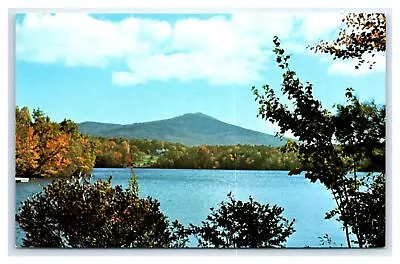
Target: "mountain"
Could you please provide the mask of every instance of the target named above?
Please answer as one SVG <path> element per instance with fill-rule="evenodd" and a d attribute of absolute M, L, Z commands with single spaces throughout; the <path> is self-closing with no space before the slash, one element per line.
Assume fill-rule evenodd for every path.
<path fill-rule="evenodd" d="M 180 143 L 187 145 L 222 145 L 245 144 L 279 146 L 283 145 L 285 141 L 271 135 L 247 129 L 223 122 L 202 113 L 190 113 L 179 116 L 170 119 L 125 125 L 93 122 L 84 122 L 79 124 L 81 133 L 94 136 L 109 137 L 135 138 L 140 139 L 152 139 Z"/>

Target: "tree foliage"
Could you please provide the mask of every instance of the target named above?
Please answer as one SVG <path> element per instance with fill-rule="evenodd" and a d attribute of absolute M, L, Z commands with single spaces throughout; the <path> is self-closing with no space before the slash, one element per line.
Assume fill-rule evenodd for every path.
<path fill-rule="evenodd" d="M 93 140 L 97 146 L 95 167 L 103 168 L 122 167 L 128 167 L 132 166 L 137 167 L 168 168 L 193 169 L 239 169 L 258 170 L 262 169 L 271 170 L 289 170 L 299 166 L 297 156 L 293 153 L 283 153 L 277 148 L 260 145 L 239 145 L 217 146 L 204 145 L 196 146 L 186 146 L 182 144 L 153 140 L 113 138 L 95 138 Z"/>
<path fill-rule="evenodd" d="M 302 165 L 289 173 L 299 173 L 305 170 L 305 176 L 312 182 L 320 181 L 330 190 L 337 204 L 337 208 L 327 214 L 327 219 L 338 215 L 338 220 L 342 222 L 348 242 L 351 247 L 350 234 L 350 229 L 356 238 L 353 242 L 360 247 L 368 246 L 375 247 L 385 246 L 385 200 L 384 185 L 385 163 L 385 107 L 371 103 L 361 103 L 353 94 L 353 90 L 349 87 L 346 93 L 347 105 L 337 105 L 337 113 L 332 113 L 322 107 L 321 102 L 313 97 L 313 85 L 307 81 L 304 85 L 294 71 L 289 68 L 289 57 L 281 47 L 279 39 L 275 37 L 273 41 L 275 45 L 276 62 L 283 71 L 281 91 L 292 103 L 291 107 L 282 103 L 272 88 L 268 85 L 263 85 L 263 95 L 254 87 L 252 88 L 256 100 L 260 104 L 259 115 L 262 119 L 278 124 L 281 135 L 290 130 L 300 142 L 290 142 L 282 149 L 296 152 Z M 361 178 L 357 172 L 361 161 L 368 161 L 370 174 Z"/>
<path fill-rule="evenodd" d="M 356 68 L 358 68 L 364 63 L 368 63 L 371 70 L 376 61 L 371 60 L 367 60 L 362 56 L 366 53 L 370 53 L 373 58 L 376 52 L 382 52 L 386 51 L 386 15 L 383 13 L 350 13 L 344 18 L 342 22 L 345 22 L 346 26 L 341 29 L 336 39 L 331 42 L 321 40 L 317 45 L 311 47 L 312 50 L 333 55 L 335 59 L 341 59 L 356 58 L 359 62 Z"/>
<path fill-rule="evenodd" d="M 53 122 L 39 110 L 34 110 L 31 116 L 28 107 L 20 108 L 16 106 L 16 144 L 15 148 L 16 166 L 16 171 L 15 175 L 18 177 L 70 177 L 71 175 L 79 173 L 88 174 L 93 167 L 95 156 L 95 145 L 86 137 L 79 134 L 77 125 L 68 119 L 60 123 Z"/>
<path fill-rule="evenodd" d="M 217 146 L 204 145 L 198 146 L 186 146 L 182 144 L 153 140 L 114 138 L 93 138 L 92 140 L 96 146 L 96 156 L 95 167 L 100 168 L 119 168 L 132 166 L 141 168 L 143 167 L 162 168 L 185 169 L 231 169 L 254 170 L 293 170 L 301 166 L 295 152 L 283 152 L 278 148 L 260 145 L 239 145 Z M 359 164 L 359 169 L 363 170 L 368 169 L 371 163 L 368 159 L 363 159 Z"/>
<path fill-rule="evenodd" d="M 207 217 L 205 221 L 202 221 L 202 226 L 197 226 L 191 225 L 191 231 L 197 238 L 199 247 L 228 248 L 278 248 L 283 247 L 288 237 L 295 232 L 293 226 L 295 220 L 289 221 L 281 215 L 284 209 L 275 205 L 271 206 L 268 204 L 261 204 L 256 201 L 250 196 L 248 201 L 244 202 L 237 200 L 230 193 L 228 194 L 229 202 L 221 202 L 218 209 L 210 208 L 211 212 Z"/>
<path fill-rule="evenodd" d="M 32 122 L 30 114 L 28 108 L 22 108 L 20 111 L 17 106 L 16 113 L 16 134 L 15 138 L 16 142 L 15 156 L 16 158 L 15 162 L 16 168 L 16 176 L 21 176 L 30 174 L 31 171 L 35 169 L 39 166 L 38 162 L 40 157 L 38 149 L 39 136 L 35 132 L 32 126 Z"/>
<path fill-rule="evenodd" d="M 277 148 L 266 146 L 242 145 L 235 145 L 231 146 L 202 146 L 186 147 L 181 149 L 171 150 L 167 150 L 161 155 L 153 166 L 163 168 L 181 168 L 204 169 L 228 169 L 259 170 L 263 169 L 268 170 L 289 170 L 298 166 L 299 164 L 295 154 L 291 153 L 283 153 Z"/>
<path fill-rule="evenodd" d="M 131 180 L 129 189 L 123 190 L 121 186 L 111 187 L 111 176 L 108 181 L 97 181 L 91 184 L 88 179 L 74 177 L 70 179 L 57 179 L 44 188 L 42 192 L 38 193 L 24 201 L 15 219 L 26 233 L 26 237 L 23 241 L 23 247 L 74 248 L 147 248 L 184 247 L 187 241 L 187 233 L 183 226 L 177 221 L 170 222 L 160 210 L 158 201 L 149 197 L 144 199 L 138 197 L 136 179 Z"/>
<path fill-rule="evenodd" d="M 103 139 L 93 139 L 96 145 L 96 154 L 95 167 L 102 168 L 114 168 L 131 167 L 134 163 L 138 156 L 138 149 L 134 146 L 130 145 L 127 140 Z"/>

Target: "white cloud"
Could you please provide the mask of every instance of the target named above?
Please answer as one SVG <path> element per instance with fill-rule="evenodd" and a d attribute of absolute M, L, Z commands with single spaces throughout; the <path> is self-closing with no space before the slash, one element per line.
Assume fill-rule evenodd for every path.
<path fill-rule="evenodd" d="M 75 14 L 61 13 L 56 15 L 42 14 L 27 14 L 22 23 L 16 25 L 16 45 L 17 59 L 42 63 L 60 63 L 70 66 L 98 66 L 102 67 L 107 65 L 111 59 L 116 59 L 149 52 L 151 48 L 151 42 L 139 41 L 138 35 L 141 33 L 139 26 L 140 20 L 135 19 L 135 23 L 131 23 L 131 18 L 118 24 L 103 20 L 99 20 L 84 14 Z"/>
<path fill-rule="evenodd" d="M 309 44 L 312 44 L 321 39 L 328 39 L 333 35 L 337 34 L 341 25 L 341 21 L 345 15 L 338 12 L 319 11 L 319 12 L 310 13 L 306 14 L 301 14 L 298 16 L 298 20 L 301 26 L 299 32 L 304 36 L 304 40 Z"/>
<path fill-rule="evenodd" d="M 278 35 L 291 52 L 304 52 L 305 43 L 325 36 L 340 24 L 341 14 L 330 15 L 315 13 L 271 13 L 238 13 L 231 16 L 213 16 L 207 19 L 183 18 L 174 22 L 144 18 L 130 17 L 120 21 L 103 20 L 84 14 L 71 13 L 49 14 L 27 14 L 23 20 L 16 25 L 16 44 L 17 60 L 22 60 L 39 63 L 57 63 L 72 67 L 77 66 L 110 67 L 112 82 L 118 85 L 135 85 L 155 81 L 177 80 L 184 82 L 195 80 L 205 80 L 212 84 L 246 84 L 259 80 L 261 75 L 266 71 L 270 56 L 273 36 Z M 121 62 L 126 69 L 112 69 L 113 61 Z"/>
<path fill-rule="evenodd" d="M 217 56 L 205 56 L 201 53 L 192 52 L 190 53 L 175 53 L 167 55 L 161 54 L 157 54 L 141 58 L 132 58 L 127 62 L 130 72 L 113 72 L 113 82 L 119 85 L 130 85 L 144 83 L 149 80 L 167 81 L 171 79 L 175 79 L 184 82 L 195 80 L 201 80 L 206 79 L 212 84 L 248 84 L 249 80 L 259 80 L 257 73 L 262 65 L 249 59 L 231 58 L 221 58 Z"/>
<path fill-rule="evenodd" d="M 354 59 L 343 61 L 336 61 L 331 64 L 328 69 L 328 73 L 333 75 L 335 74 L 351 76 L 358 76 L 372 73 L 373 72 L 384 72 L 386 69 L 386 59 L 385 54 L 379 53 L 375 53 L 375 55 L 367 54 L 362 58 L 366 60 L 358 69 L 354 67 L 358 65 L 359 59 Z M 369 64 L 367 61 L 374 62 L 376 63 L 369 70 Z"/>

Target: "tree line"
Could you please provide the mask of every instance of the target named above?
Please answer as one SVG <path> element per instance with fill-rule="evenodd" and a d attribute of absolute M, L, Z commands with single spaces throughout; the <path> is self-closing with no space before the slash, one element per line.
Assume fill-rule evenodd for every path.
<path fill-rule="evenodd" d="M 70 177 L 75 174 L 88 174 L 94 167 L 103 168 L 117 168 L 138 167 L 196 169 L 247 169 L 270 170 L 290 170 L 298 167 L 299 163 L 295 154 L 282 152 L 280 149 L 267 146 L 242 145 L 220 146 L 188 146 L 181 144 L 155 140 L 91 137 L 80 134 L 77 124 L 70 120 L 65 120 L 59 123 L 53 121 L 41 111 L 34 109 L 32 115 L 27 107 L 20 108 L 16 106 L 16 143 L 15 147 L 16 167 L 16 177 Z"/>
<path fill-rule="evenodd" d="M 120 138 L 116 139 L 98 138 L 94 140 L 97 146 L 95 167 L 127 167 L 131 166 L 138 167 L 167 168 L 192 169 L 243 169 L 266 170 L 288 170 L 293 169 L 299 166 L 296 155 L 292 153 L 286 153 L 277 148 L 259 145 L 245 145 L 213 146 L 204 145 L 200 146 L 186 146 L 182 144 L 159 141 L 155 140 L 125 139 Z"/>
<path fill-rule="evenodd" d="M 194 146 L 187 146 L 182 144 L 155 140 L 143 139 L 108 138 L 84 136 L 79 133 L 78 125 L 70 120 L 65 120 L 59 123 L 53 122 L 39 110 L 33 110 L 32 116 L 27 107 L 20 108 L 16 106 L 16 177 L 70 177 L 74 174 L 88 174 L 94 167 L 101 168 L 127 168 L 131 167 L 146 168 L 207 169 L 232 169 L 255 170 L 295 170 L 300 168 L 300 160 L 295 152 L 286 152 L 284 148 L 276 148 L 262 145 Z M 367 170 L 374 161 L 362 157 L 357 165 L 359 170 Z"/>

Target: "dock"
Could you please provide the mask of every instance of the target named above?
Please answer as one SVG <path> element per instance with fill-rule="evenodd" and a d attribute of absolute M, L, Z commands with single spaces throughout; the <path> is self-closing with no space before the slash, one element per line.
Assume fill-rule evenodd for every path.
<path fill-rule="evenodd" d="M 29 178 L 15 177 L 15 181 L 16 183 L 25 182 L 29 182 Z"/>

